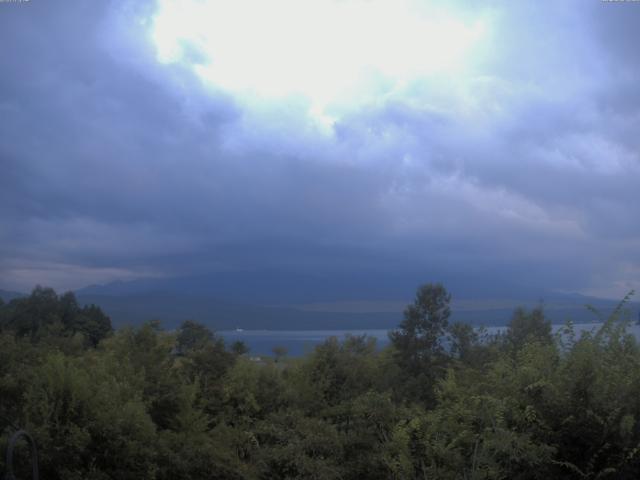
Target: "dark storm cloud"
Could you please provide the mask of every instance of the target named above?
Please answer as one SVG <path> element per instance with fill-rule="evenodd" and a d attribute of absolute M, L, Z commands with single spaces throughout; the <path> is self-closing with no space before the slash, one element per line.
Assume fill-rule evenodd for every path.
<path fill-rule="evenodd" d="M 633 81 L 640 75 L 637 52 L 640 5 L 604 2 L 494 3 L 486 7 L 494 17 L 491 48 L 486 58 L 478 59 L 471 75 L 450 84 L 425 79 L 397 95 L 342 115 L 328 135 L 309 120 L 305 101 L 290 101 L 253 110 L 230 95 L 202 84 L 188 66 L 205 60 L 195 48 L 183 64 L 158 64 L 147 26 L 155 5 L 129 2 L 33 2 L 0 5 L 0 117 L 0 217 L 0 287 L 27 288 L 36 281 L 69 288 L 107 279 L 279 266 L 286 269 L 377 269 L 382 272 L 426 271 L 429 276 L 484 278 L 559 289 L 617 293 L 640 280 L 640 172 L 639 149 L 640 91 Z"/>

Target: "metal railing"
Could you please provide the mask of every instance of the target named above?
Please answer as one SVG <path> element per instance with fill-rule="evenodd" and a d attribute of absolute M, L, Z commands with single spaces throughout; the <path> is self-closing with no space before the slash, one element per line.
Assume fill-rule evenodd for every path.
<path fill-rule="evenodd" d="M 6 464 L 6 472 L 4 480 L 17 480 L 13 472 L 13 463 L 14 449 L 17 443 L 22 437 L 26 438 L 31 448 L 32 478 L 34 480 L 39 480 L 37 447 L 34 440 L 29 433 L 24 430 L 19 430 L 11 436 L 7 447 Z"/>

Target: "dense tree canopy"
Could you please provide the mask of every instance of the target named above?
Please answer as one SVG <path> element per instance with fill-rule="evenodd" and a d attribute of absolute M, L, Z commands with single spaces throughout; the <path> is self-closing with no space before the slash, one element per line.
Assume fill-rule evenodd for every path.
<path fill-rule="evenodd" d="M 2 309 L 0 316 L 0 329 L 13 332 L 17 337 L 29 337 L 32 341 L 49 336 L 58 337 L 73 337 L 79 333 L 87 344 L 95 347 L 100 341 L 113 333 L 110 319 L 96 305 L 79 306 L 73 292 L 67 292 L 59 297 L 53 289 L 37 286 L 28 297 L 14 299 L 5 305 L 0 305 Z"/>
<path fill-rule="evenodd" d="M 441 284 L 427 284 L 418 288 L 414 302 L 405 309 L 404 318 L 399 325 L 398 329 L 390 332 L 389 337 L 394 348 L 394 353 L 401 370 L 400 383 L 397 390 L 407 399 L 419 399 L 429 404 L 434 401 L 434 389 L 436 380 L 443 374 L 446 363 L 446 356 L 442 341 L 448 326 L 451 296 Z"/>
<path fill-rule="evenodd" d="M 491 336 L 461 324 L 448 325 L 450 295 L 438 284 L 421 287 L 386 349 L 378 349 L 374 339 L 363 336 L 329 339 L 303 358 L 251 360 L 240 346 L 227 347 L 222 339 L 203 325 L 188 320 L 175 332 L 165 331 L 157 321 L 112 332 L 106 316 L 96 307 L 80 307 L 71 293 L 59 296 L 49 289 L 36 288 L 31 296 L 0 305 L 0 449 L 4 450 L 8 437 L 19 428 L 26 428 L 38 442 L 42 479 L 405 479 L 426 478 L 449 479 L 631 479 L 640 476 L 640 349 L 634 337 L 626 332 L 622 307 L 594 331 L 577 336 L 569 323 L 560 334 L 554 336 L 541 308 L 516 311 L 504 335 Z M 25 449 L 18 449 L 18 478 L 27 478 Z"/>

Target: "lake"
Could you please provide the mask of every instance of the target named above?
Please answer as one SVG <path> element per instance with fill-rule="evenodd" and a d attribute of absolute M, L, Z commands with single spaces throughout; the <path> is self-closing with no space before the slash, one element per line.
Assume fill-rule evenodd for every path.
<path fill-rule="evenodd" d="M 388 330 L 382 329 L 365 329 L 363 330 L 247 330 L 239 331 L 235 330 L 218 332 L 228 344 L 238 340 L 242 341 L 249 347 L 251 355 L 272 355 L 272 349 L 278 345 L 287 348 L 289 356 L 301 356 L 311 351 L 328 338 L 334 336 L 343 340 L 347 334 L 356 335 L 365 335 L 375 338 L 380 349 L 389 344 Z M 602 325 L 598 323 L 583 323 L 574 325 L 576 333 L 597 329 Z M 628 331 L 640 339 L 640 325 L 632 325 L 628 327 Z M 505 330 L 506 326 L 499 327 L 487 327 L 486 331 L 491 335 Z M 553 325 L 554 333 L 565 325 Z"/>

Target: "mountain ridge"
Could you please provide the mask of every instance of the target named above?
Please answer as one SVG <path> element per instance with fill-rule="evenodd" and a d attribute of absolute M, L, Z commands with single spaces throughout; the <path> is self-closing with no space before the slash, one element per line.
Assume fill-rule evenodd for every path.
<path fill-rule="evenodd" d="M 185 319 L 197 320 L 216 330 L 236 329 L 306 330 L 329 329 L 393 329 L 401 322 L 404 309 L 412 301 L 416 286 L 415 278 L 406 278 L 396 284 L 397 278 L 382 279 L 355 274 L 345 278 L 333 279 L 326 275 L 294 274 L 272 272 L 237 272 L 186 277 L 149 278 L 127 281 L 120 280 L 101 285 L 96 284 L 74 290 L 79 304 L 98 304 L 112 319 L 114 326 L 137 325 L 152 319 L 160 319 L 166 328 L 175 328 Z M 469 298 L 459 294 L 470 293 L 470 287 L 458 288 L 455 284 L 452 289 L 452 321 L 459 321 L 478 326 L 499 326 L 507 324 L 516 308 L 522 306 L 530 309 L 543 304 L 547 317 L 555 324 L 563 323 L 569 318 L 578 323 L 597 321 L 597 317 L 584 306 L 589 303 L 607 315 L 620 301 L 587 296 L 577 293 L 535 291 L 527 296 L 520 289 L 513 289 L 503 296 L 498 296 L 499 286 L 484 289 L 485 296 L 473 295 Z M 0 295 L 6 302 L 26 294 L 0 290 Z M 637 304 L 631 303 L 632 308 L 637 308 Z"/>
<path fill-rule="evenodd" d="M 394 328 L 401 321 L 404 308 L 412 302 L 415 289 L 421 283 L 412 277 L 383 279 L 360 274 L 332 278 L 328 275 L 261 271 L 257 272 L 233 272 L 187 277 L 158 278 L 111 282 L 105 285 L 93 285 L 75 291 L 80 301 L 98 304 L 111 314 L 116 323 L 135 323 L 157 317 L 173 326 L 187 318 L 198 320 L 217 329 L 341 329 Z M 507 295 L 498 296 L 502 286 L 495 285 L 493 289 L 483 286 L 484 296 L 474 295 L 471 286 L 452 286 L 452 320 L 485 326 L 506 325 L 517 306 L 532 308 L 543 304 L 546 313 L 553 323 L 562 323 L 569 318 L 576 322 L 596 321 L 596 317 L 584 305 L 591 304 L 607 313 L 617 305 L 618 301 L 587 296 L 577 293 L 535 291 L 527 296 L 525 288 L 507 288 Z"/>

